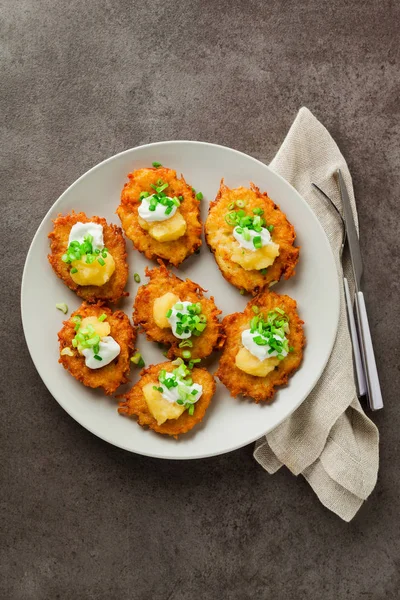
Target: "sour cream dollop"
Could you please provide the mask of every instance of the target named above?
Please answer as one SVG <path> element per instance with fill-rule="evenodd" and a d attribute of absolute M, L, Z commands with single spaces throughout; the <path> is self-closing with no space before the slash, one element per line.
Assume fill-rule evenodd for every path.
<path fill-rule="evenodd" d="M 97 355 L 103 359 L 100 361 L 94 358 L 95 354 L 92 348 L 86 348 L 82 350 L 82 353 L 85 357 L 85 363 L 88 368 L 93 369 L 97 369 L 107 365 L 110 363 L 120 354 L 121 350 L 120 346 L 112 336 L 104 336 L 101 340 L 99 344 L 99 351 Z"/>
<path fill-rule="evenodd" d="M 192 336 L 190 331 L 186 333 L 184 332 L 177 334 L 177 325 L 179 320 L 178 313 L 184 315 L 189 313 L 187 309 L 192 303 L 187 301 L 182 301 L 184 302 L 179 302 L 174 305 L 171 309 L 172 311 L 171 315 L 167 319 L 171 327 L 174 336 L 179 339 L 186 339 Z M 181 304 L 182 308 L 178 309 L 177 310 L 176 306 Z"/>
<path fill-rule="evenodd" d="M 178 207 L 175 205 L 172 206 L 172 211 L 168 214 L 165 212 L 168 207 L 158 202 L 157 203 L 154 211 L 150 211 L 150 201 L 154 195 L 142 199 L 142 201 L 138 209 L 138 213 L 141 218 L 147 222 L 158 222 L 167 220 L 174 216 Z M 166 199 L 173 200 L 169 197 L 166 197 Z"/>
<path fill-rule="evenodd" d="M 238 242 L 240 246 L 246 249 L 254 251 L 258 249 L 254 245 L 253 241 L 255 237 L 261 237 L 261 246 L 265 246 L 271 243 L 271 236 L 269 231 L 265 228 L 261 228 L 261 232 L 257 232 L 253 230 L 248 230 L 248 234 L 250 235 L 250 240 L 245 240 L 242 233 L 237 232 L 238 227 L 235 227 L 233 231 L 233 236 Z"/>
<path fill-rule="evenodd" d="M 72 242 L 76 241 L 80 243 L 83 243 L 85 237 L 89 235 L 93 236 L 92 245 L 94 250 L 101 250 L 104 248 L 103 231 L 103 226 L 99 224 L 91 222 L 86 223 L 78 222 L 74 224 L 70 231 L 68 245 Z"/>
<path fill-rule="evenodd" d="M 268 358 L 276 357 L 279 353 L 275 350 L 269 354 L 270 346 L 268 345 L 258 345 L 254 340 L 254 338 L 259 336 L 263 337 L 259 332 L 253 332 L 249 329 L 243 331 L 241 337 L 243 346 L 255 357 L 262 361 Z M 280 354 L 283 356 L 287 356 L 288 352 L 285 350 L 283 348 Z M 282 337 L 281 337 L 274 333 L 274 338 L 278 340 L 282 341 Z"/>
<path fill-rule="evenodd" d="M 178 387 L 182 389 L 183 387 L 185 392 L 191 396 L 191 401 L 197 402 L 200 398 L 202 394 L 203 388 L 200 384 L 194 383 L 189 386 L 178 379 L 177 378 L 178 386 L 168 388 L 162 384 L 159 386 L 164 390 L 161 394 L 164 399 L 171 403 L 174 403 L 181 398 L 178 391 Z M 167 373 L 165 377 L 167 379 L 173 378 L 172 373 Z M 197 394 L 195 395 L 191 393 L 196 390 Z"/>

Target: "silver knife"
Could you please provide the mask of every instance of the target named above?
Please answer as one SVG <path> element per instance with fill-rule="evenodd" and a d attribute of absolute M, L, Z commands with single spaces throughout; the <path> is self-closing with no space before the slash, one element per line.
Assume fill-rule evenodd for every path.
<path fill-rule="evenodd" d="M 338 169 L 337 173 L 342 201 L 345 224 L 346 224 L 347 238 L 355 281 L 355 303 L 356 317 L 363 363 L 367 387 L 367 398 L 371 410 L 378 410 L 383 408 L 383 402 L 372 341 L 364 297 L 361 287 L 361 283 L 363 272 L 363 264 L 361 254 L 359 241 L 352 211 L 349 197 L 341 171 Z"/>

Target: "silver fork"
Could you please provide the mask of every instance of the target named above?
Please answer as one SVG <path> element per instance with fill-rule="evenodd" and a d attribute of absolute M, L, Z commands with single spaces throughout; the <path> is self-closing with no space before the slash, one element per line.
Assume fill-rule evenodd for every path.
<path fill-rule="evenodd" d="M 366 380 L 361 355 L 359 340 L 354 315 L 347 277 L 343 277 L 344 290 L 350 334 L 352 342 L 356 380 L 357 392 L 358 397 L 363 397 L 366 393 Z M 339 209 L 328 195 L 314 183 L 311 184 L 334 209 L 340 218 L 342 225 L 342 241 L 339 254 L 341 261 L 342 259 L 343 251 L 346 243 L 347 235 L 344 219 Z"/>

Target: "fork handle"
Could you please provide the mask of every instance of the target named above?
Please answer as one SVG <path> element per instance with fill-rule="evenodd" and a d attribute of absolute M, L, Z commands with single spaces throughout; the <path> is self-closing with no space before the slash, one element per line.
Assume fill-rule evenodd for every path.
<path fill-rule="evenodd" d="M 369 407 L 375 411 L 383 408 L 383 402 L 372 341 L 365 303 L 363 292 L 358 291 L 355 296 L 355 301 L 360 337 L 363 361 L 366 378 Z"/>
<path fill-rule="evenodd" d="M 353 350 L 354 363 L 354 367 L 356 379 L 357 394 L 359 398 L 366 395 L 367 390 L 365 377 L 358 336 L 350 293 L 348 282 L 345 276 L 343 280 L 348 321 Z"/>

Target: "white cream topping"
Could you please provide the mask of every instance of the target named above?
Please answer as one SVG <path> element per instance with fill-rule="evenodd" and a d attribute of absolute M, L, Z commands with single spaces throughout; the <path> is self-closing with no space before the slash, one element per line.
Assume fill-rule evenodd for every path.
<path fill-rule="evenodd" d="M 181 332 L 183 333 L 178 334 L 176 329 L 178 320 L 178 313 L 183 315 L 185 314 L 189 314 L 187 307 L 193 303 L 186 301 L 180 302 L 180 301 L 174 305 L 171 309 L 173 313 L 167 319 L 170 324 L 173 334 L 176 338 L 181 339 L 186 339 L 192 336 L 190 331 L 187 333 Z M 182 305 L 181 309 L 176 308 L 177 305 Z"/>
<path fill-rule="evenodd" d="M 259 345 L 254 342 L 254 338 L 259 336 L 263 337 L 259 332 L 253 332 L 249 329 L 243 331 L 241 337 L 243 346 L 247 349 L 250 353 L 261 361 L 265 360 L 266 358 L 270 358 L 278 356 L 278 352 L 275 350 L 269 354 L 270 346 L 268 345 Z M 278 335 L 274 333 L 274 338 L 278 340 L 282 341 L 282 338 Z M 288 352 L 283 349 L 280 354 L 283 356 L 287 356 Z"/>
<path fill-rule="evenodd" d="M 168 214 L 165 212 L 168 207 L 158 202 L 157 203 L 154 211 L 150 211 L 150 201 L 153 195 L 143 199 L 138 209 L 138 214 L 144 221 L 149 222 L 158 222 L 167 220 L 174 216 L 178 207 L 175 205 L 172 206 L 172 211 Z M 166 197 L 167 199 L 172 200 L 170 197 Z"/>
<path fill-rule="evenodd" d="M 120 354 L 121 350 L 120 346 L 115 340 L 112 336 L 106 336 L 101 339 L 99 345 L 99 351 L 97 355 L 103 359 L 100 361 L 94 358 L 95 354 L 92 348 L 86 348 L 82 350 L 82 353 L 85 357 L 85 363 L 88 368 L 93 369 L 97 369 L 107 365 L 110 363 Z"/>
<path fill-rule="evenodd" d="M 253 230 L 248 230 L 248 234 L 250 235 L 250 240 L 245 240 L 242 234 L 237 231 L 238 227 L 235 227 L 233 231 L 233 236 L 238 242 L 240 246 L 246 249 L 254 251 L 258 249 L 254 246 L 253 239 L 258 236 L 262 237 L 261 238 L 261 246 L 265 246 L 271 243 L 271 236 L 269 231 L 265 228 L 261 228 L 261 232 L 257 232 Z"/>
<path fill-rule="evenodd" d="M 72 226 L 69 236 L 68 245 L 73 241 L 76 241 L 83 244 L 84 239 L 87 235 L 91 235 L 93 237 L 92 244 L 94 250 L 101 250 L 104 248 L 103 231 L 103 226 L 99 224 L 91 222 L 86 223 L 78 222 Z"/>
<path fill-rule="evenodd" d="M 200 398 L 202 394 L 203 389 L 200 384 L 194 383 L 189 386 L 177 379 L 178 385 L 169 389 L 161 383 L 159 384 L 163 391 L 161 394 L 163 398 L 167 400 L 168 402 L 173 403 L 180 399 L 178 388 L 180 388 L 187 393 L 190 394 L 191 401 L 197 402 Z M 174 377 L 172 373 L 168 373 L 164 376 L 167 379 Z M 191 393 L 194 389 L 198 392 L 196 395 L 192 395 Z"/>

